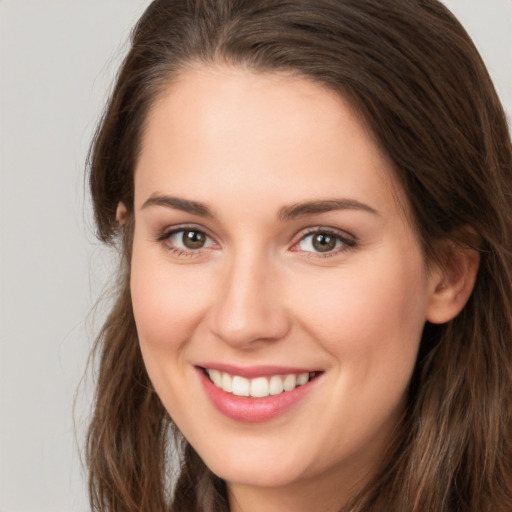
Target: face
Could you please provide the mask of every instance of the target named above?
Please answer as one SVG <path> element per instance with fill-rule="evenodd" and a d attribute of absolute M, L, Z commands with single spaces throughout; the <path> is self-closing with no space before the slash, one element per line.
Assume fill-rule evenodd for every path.
<path fill-rule="evenodd" d="M 173 420 L 212 471 L 227 481 L 230 489 L 289 488 L 314 483 L 316 489 L 329 489 L 329 482 L 354 482 L 371 473 L 388 444 L 400 416 L 435 284 L 425 265 L 415 234 L 408 222 L 390 164 L 373 141 L 363 122 L 341 97 L 305 79 L 218 67 L 188 69 L 162 96 L 150 112 L 135 175 L 135 221 L 131 281 L 133 305 L 142 354 L 152 383 Z"/>

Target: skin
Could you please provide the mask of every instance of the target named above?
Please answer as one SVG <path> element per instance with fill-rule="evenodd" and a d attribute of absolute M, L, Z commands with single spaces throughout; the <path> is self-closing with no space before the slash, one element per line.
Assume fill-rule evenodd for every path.
<path fill-rule="evenodd" d="M 172 418 L 212 471 L 227 481 L 232 512 L 336 511 L 375 471 L 399 421 L 425 321 L 444 322 L 456 315 L 469 295 L 477 260 L 465 257 L 454 272 L 426 266 L 416 235 L 406 217 L 407 207 L 390 164 L 350 105 L 337 95 L 305 79 L 282 74 L 261 74 L 225 67 L 194 67 L 182 73 L 150 110 L 135 175 L 135 227 L 131 273 L 133 306 L 142 353 L 151 381 Z M 225 417 L 212 404 L 202 388 L 195 366 L 207 360 L 240 366 L 276 365 L 318 369 L 323 372 L 304 399 L 272 420 L 250 424 Z M 303 201 L 351 200 L 344 208 L 283 218 L 283 210 Z M 203 203 L 212 216 L 181 210 L 154 198 L 168 196 Z M 185 248 L 180 232 L 166 236 L 184 225 L 207 235 L 205 246 L 198 249 Z M 335 249 L 320 254 L 311 243 L 310 230 L 339 235 Z M 127 215 L 122 203 L 117 212 L 121 222 Z"/>

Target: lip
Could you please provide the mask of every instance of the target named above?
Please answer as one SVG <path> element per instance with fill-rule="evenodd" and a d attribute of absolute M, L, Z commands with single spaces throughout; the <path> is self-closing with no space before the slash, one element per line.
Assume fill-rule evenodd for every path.
<path fill-rule="evenodd" d="M 283 393 L 262 398 L 240 397 L 224 391 L 214 385 L 206 375 L 202 367 L 196 367 L 198 376 L 207 395 L 217 410 L 227 417 L 240 422 L 259 423 L 271 420 L 282 414 L 300 402 L 315 387 L 321 376 L 317 376 L 305 384 Z M 243 372 L 238 368 L 227 365 L 210 365 L 205 367 L 250 378 L 290 373 L 304 373 L 299 370 L 281 367 L 259 367 L 245 368 Z"/>

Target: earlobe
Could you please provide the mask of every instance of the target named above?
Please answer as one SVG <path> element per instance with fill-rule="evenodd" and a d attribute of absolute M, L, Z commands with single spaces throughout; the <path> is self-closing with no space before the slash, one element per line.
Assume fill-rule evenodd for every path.
<path fill-rule="evenodd" d="M 480 260 L 480 256 L 477 249 L 467 246 L 458 246 L 449 251 L 449 256 L 442 265 L 437 266 L 431 275 L 432 283 L 432 289 L 427 308 L 427 320 L 432 323 L 439 324 L 445 323 L 456 317 L 464 307 L 470 296 L 475 285 Z"/>
<path fill-rule="evenodd" d="M 120 227 L 124 226 L 128 219 L 128 212 L 126 207 L 124 203 L 123 202 L 119 202 L 116 209 L 116 221 L 118 226 Z"/>

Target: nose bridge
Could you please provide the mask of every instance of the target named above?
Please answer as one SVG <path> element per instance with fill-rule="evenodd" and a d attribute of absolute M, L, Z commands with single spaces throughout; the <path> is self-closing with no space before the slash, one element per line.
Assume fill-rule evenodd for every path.
<path fill-rule="evenodd" d="M 278 270 L 273 262 L 261 252 L 253 251 L 245 249 L 233 254 L 227 259 L 223 274 L 219 281 L 218 292 L 213 309 L 212 331 L 230 345 L 241 347 L 248 347 L 257 341 L 274 341 L 284 336 L 289 328 L 289 320 L 286 309 L 282 303 L 279 285 Z"/>

